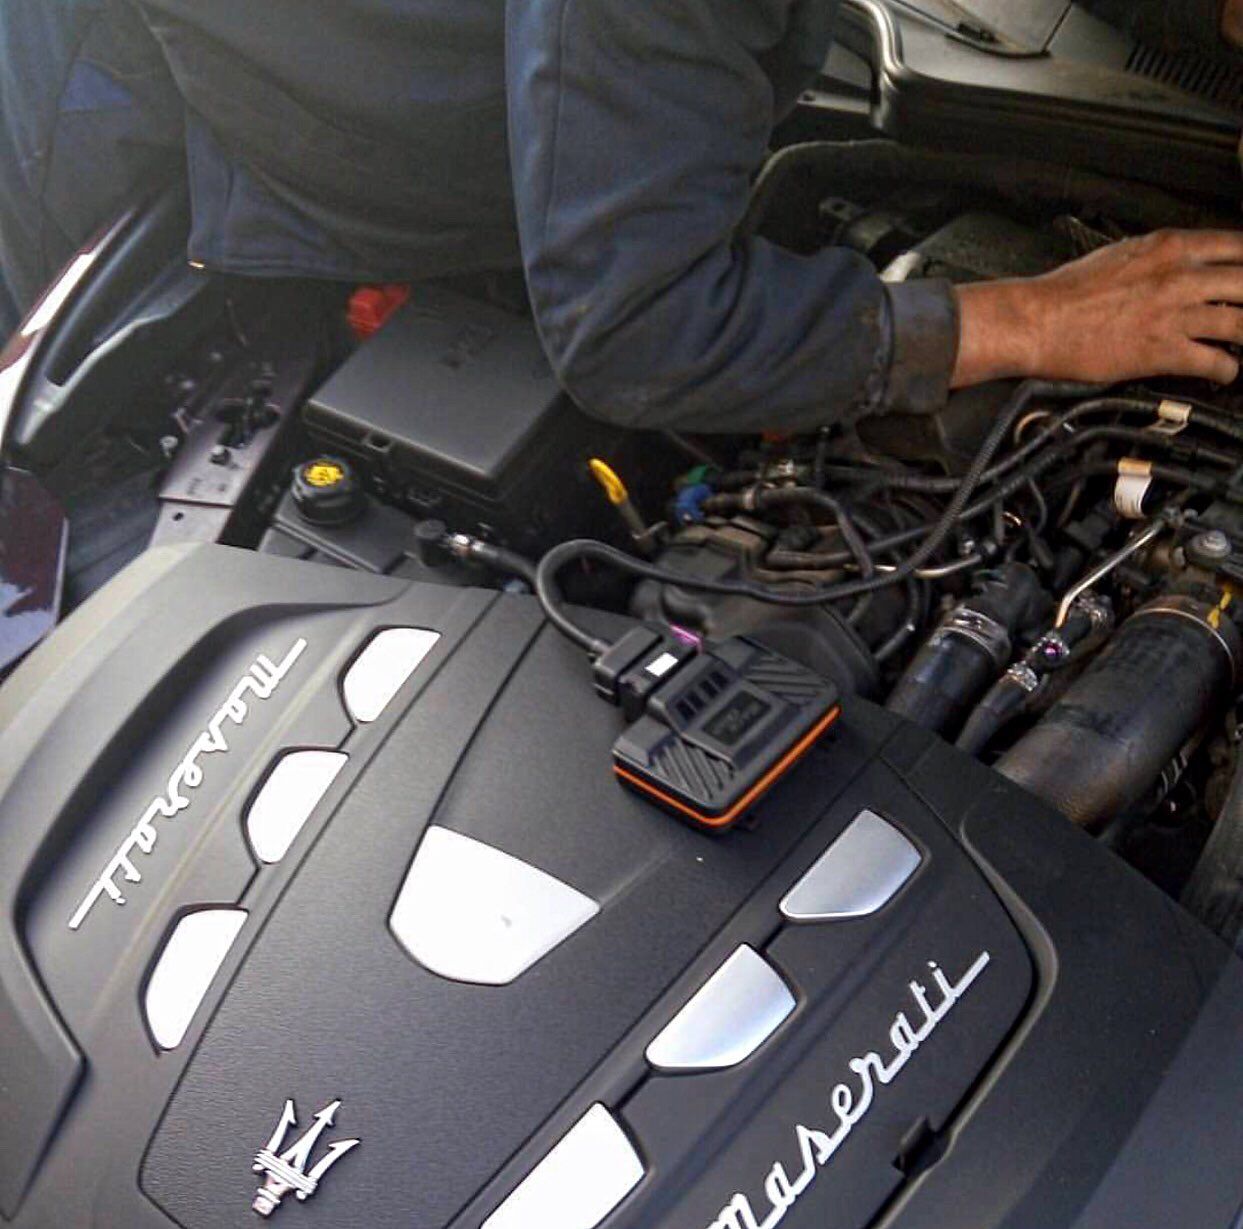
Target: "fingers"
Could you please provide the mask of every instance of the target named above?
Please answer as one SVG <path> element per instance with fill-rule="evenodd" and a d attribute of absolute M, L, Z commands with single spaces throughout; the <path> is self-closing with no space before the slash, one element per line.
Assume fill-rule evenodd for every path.
<path fill-rule="evenodd" d="M 1163 374 L 1186 377 L 1206 379 L 1221 385 L 1232 384 L 1240 374 L 1240 362 L 1224 351 L 1213 346 L 1195 342 L 1189 342 L 1179 349 Z"/>
<path fill-rule="evenodd" d="M 1243 264 L 1243 231 L 1226 231 L 1218 230 L 1188 231 L 1166 230 L 1149 235 L 1144 241 L 1151 256 L 1158 262 L 1173 265 L 1185 265 Z"/>
<path fill-rule="evenodd" d="M 1243 303 L 1243 266 L 1207 265 L 1180 273 L 1166 285 L 1174 298 L 1188 304 L 1229 303 Z M 1166 288 L 1160 284 L 1153 288 L 1162 294 Z"/>
<path fill-rule="evenodd" d="M 1197 307 L 1186 313 L 1186 332 L 1188 337 L 1204 341 L 1214 341 L 1243 344 L 1243 308 L 1222 305 Z"/>
<path fill-rule="evenodd" d="M 1243 48 L 1243 0 L 1226 0 L 1223 10 L 1221 27 L 1223 36 L 1226 41 L 1239 48 Z"/>

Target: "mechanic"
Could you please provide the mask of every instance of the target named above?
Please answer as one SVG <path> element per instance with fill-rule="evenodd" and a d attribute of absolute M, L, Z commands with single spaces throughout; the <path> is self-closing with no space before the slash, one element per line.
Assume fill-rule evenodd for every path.
<path fill-rule="evenodd" d="M 0 19 L 0 313 L 10 327 L 85 237 L 174 165 L 188 165 L 194 214 L 188 256 L 211 269 L 263 276 L 295 275 L 359 281 L 441 277 L 522 264 L 542 339 L 564 384 L 588 410 L 623 424 L 713 430 L 808 429 L 836 416 L 940 407 L 948 389 L 1006 375 L 1110 382 L 1167 373 L 1232 382 L 1240 364 L 1215 342 L 1242 342 L 1243 233 L 1169 233 L 1117 244 L 1042 278 L 953 288 L 935 281 L 885 287 L 861 255 L 838 249 L 807 258 L 734 233 L 775 124 L 826 59 L 836 0 L 299 0 L 2 0 Z M 1092 0 L 1104 13 L 1156 41 L 1243 47 L 1243 0 Z"/>

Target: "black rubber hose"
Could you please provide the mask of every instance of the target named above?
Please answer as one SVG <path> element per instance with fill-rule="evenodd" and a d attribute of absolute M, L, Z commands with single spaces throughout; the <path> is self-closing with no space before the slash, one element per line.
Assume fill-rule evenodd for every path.
<path fill-rule="evenodd" d="M 971 712 L 955 744 L 959 749 L 976 756 L 980 755 L 1010 723 L 1023 713 L 1036 693 L 1024 687 L 1018 679 L 1008 673 L 994 684 Z"/>
<path fill-rule="evenodd" d="M 1243 424 L 1222 411 L 1220 406 L 1191 397 L 1183 396 L 1163 398 L 1156 394 L 1146 394 L 1153 397 L 1158 404 L 1163 400 L 1167 400 L 1190 407 L 1189 423 L 1226 436 L 1236 441 L 1243 442 Z"/>
<path fill-rule="evenodd" d="M 1150 414 L 1156 407 L 1142 402 L 1119 399 L 1098 399 L 1058 416 L 1030 440 L 984 473 L 980 485 L 988 485 L 1014 472 L 1019 466 L 1051 444 L 1055 454 L 1061 456 L 1103 440 L 1147 447 L 1192 461 L 1202 460 L 1225 467 L 1233 467 L 1240 458 L 1202 443 L 1120 425 L 1101 425 L 1087 428 L 1070 436 L 1060 434 L 1067 425 L 1088 413 L 1133 413 L 1142 408 Z M 889 490 L 931 495 L 945 494 L 957 489 L 960 478 L 910 474 L 885 476 L 883 485 Z M 851 470 L 840 467 L 834 476 L 845 482 L 870 483 L 877 477 L 864 469 Z"/>
<path fill-rule="evenodd" d="M 1051 452 L 1038 457 L 999 486 L 962 510 L 959 522 L 966 523 L 990 511 L 997 502 L 1007 500 L 1029 483 L 1040 478 L 1062 458 L 1061 453 Z M 1208 494 L 1223 496 L 1229 494 L 1229 482 L 1182 468 L 1154 463 L 1151 470 L 1152 478 Z M 1048 483 L 1048 490 L 1053 491 L 1089 478 L 1117 475 L 1116 461 L 1087 462 L 1063 471 Z M 874 556 L 894 550 L 926 535 L 929 531 L 925 525 L 897 532 L 869 544 Z M 840 551 L 819 556 L 818 568 L 822 571 L 850 563 L 850 554 Z"/>
<path fill-rule="evenodd" d="M 1022 714 L 1029 713 L 1050 699 L 1047 679 L 1052 671 L 1062 671 L 1082 661 L 1084 654 L 1092 651 L 1107 632 L 1082 608 L 1073 608 L 1066 622 L 1056 633 L 1071 652 L 1051 663 L 1040 653 L 1039 642 L 1026 654 L 1023 661 L 1037 681 L 1037 687 L 1033 690 L 1011 672 L 1003 675 L 986 694 L 969 716 L 956 743 L 957 748 L 977 756 L 987 749 L 1012 721 Z"/>
<path fill-rule="evenodd" d="M 934 555 L 955 527 L 961 514 L 980 484 L 985 473 L 1023 412 L 1038 398 L 1061 398 L 1085 396 L 1098 390 L 1096 386 L 1056 382 L 1029 380 L 1021 384 L 994 423 L 967 472 L 957 488 L 933 531 L 920 547 L 900 565 L 894 575 L 912 575 Z"/>
<path fill-rule="evenodd" d="M 738 512 L 765 512 L 784 508 L 815 509 L 829 513 L 862 576 L 868 580 L 876 575 L 876 567 L 866 542 L 845 506 L 827 491 L 804 487 L 752 489 L 747 494 L 722 494 L 711 497 L 704 502 L 704 511 L 709 514 L 731 515 Z M 849 623 L 857 626 L 866 614 L 873 600 L 873 594 L 865 593 L 858 596 L 847 617 Z M 765 558 L 765 568 L 779 569 L 768 562 L 773 555 L 780 558 L 782 551 L 775 551 Z"/>
<path fill-rule="evenodd" d="M 1236 771 L 1225 801 L 1204 849 L 1180 897 L 1184 907 L 1238 951 L 1243 940 L 1243 762 Z"/>
<path fill-rule="evenodd" d="M 1207 494 L 1226 496 L 1231 488 L 1227 476 L 1216 478 L 1181 467 L 1154 463 L 1150 467 L 1151 478 Z M 1117 461 L 1101 461 L 1085 463 L 1061 472 L 1048 481 L 1048 489 L 1053 492 L 1066 486 L 1070 486 L 1083 479 L 1116 475 L 1118 470 Z M 1053 461 L 1060 459 L 1054 456 Z"/>
<path fill-rule="evenodd" d="M 746 581 L 693 578 L 644 562 L 594 540 L 575 540 L 561 544 L 544 556 L 537 569 L 535 590 L 547 617 L 561 632 L 596 656 L 605 651 L 609 645 L 577 626 L 564 611 L 557 579 L 561 570 L 576 560 L 594 560 L 633 576 L 702 592 L 747 597 L 781 607 L 808 608 L 901 583 L 915 574 L 938 551 L 958 523 L 977 484 L 1019 416 L 1035 399 L 1076 397 L 1097 391 L 1096 386 L 1031 380 L 1020 385 L 990 431 L 966 476 L 945 510 L 922 544 L 893 570 L 874 577 L 844 582 L 800 593 L 782 592 Z"/>
<path fill-rule="evenodd" d="M 534 591 L 536 580 L 536 565 L 530 560 L 514 551 L 480 541 L 471 546 L 471 558 L 500 573 L 516 576 L 526 581 Z"/>
<path fill-rule="evenodd" d="M 908 578 L 906 582 L 907 598 L 906 612 L 902 625 L 886 640 L 873 651 L 873 657 L 878 665 L 882 665 L 898 653 L 918 632 L 923 625 L 926 615 L 927 597 L 926 587 L 914 578 Z"/>
<path fill-rule="evenodd" d="M 969 712 L 1011 659 L 1014 637 L 1024 631 L 1042 626 L 1052 604 L 1034 571 L 1025 564 L 1012 563 L 978 574 L 971 594 L 956 607 L 914 658 L 886 702 L 886 709 L 930 730 L 948 735 L 958 731 Z"/>
<path fill-rule="evenodd" d="M 1228 620 L 1213 621 L 1213 608 L 1188 598 L 1171 596 L 1151 602 L 1129 619 L 1090 666 L 1043 718 L 996 765 L 999 772 L 1052 804 L 1074 822 L 1091 829 L 1127 813 L 1150 794 L 1168 765 L 1194 735 L 1203 730 L 1231 698 L 1240 654 L 1239 634 Z"/>
<path fill-rule="evenodd" d="M 807 487 L 761 489 L 748 494 L 724 494 L 711 497 L 705 501 L 704 510 L 712 514 L 731 514 L 737 512 L 765 512 L 789 508 L 817 509 L 828 514 L 839 530 L 850 556 L 864 577 L 870 578 L 876 574 L 875 564 L 868 545 L 845 506 L 829 492 Z"/>

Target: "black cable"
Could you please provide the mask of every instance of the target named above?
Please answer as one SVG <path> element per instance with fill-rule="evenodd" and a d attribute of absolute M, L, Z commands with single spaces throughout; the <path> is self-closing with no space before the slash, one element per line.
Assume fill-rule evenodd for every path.
<path fill-rule="evenodd" d="M 878 665 L 882 665 L 900 651 L 920 629 L 923 625 L 925 615 L 926 593 L 925 589 L 914 577 L 908 577 L 906 582 L 907 592 L 907 608 L 903 623 L 898 630 L 873 651 L 873 656 Z"/>
<path fill-rule="evenodd" d="M 959 522 L 966 523 L 991 510 L 996 503 L 1007 500 L 1029 483 L 1035 481 L 1077 447 L 1100 441 L 1092 432 L 1125 429 L 1091 428 L 1066 439 L 1028 463 L 981 499 L 963 509 Z M 1226 494 L 1231 482 L 1218 480 L 1182 468 L 1153 464 L 1153 476 L 1208 493 Z M 1103 461 L 1072 468 L 1059 475 L 1054 487 L 1058 489 L 1076 480 L 1117 474 L 1116 461 Z M 869 543 L 873 555 L 879 555 L 917 540 L 928 532 L 928 526 L 917 526 Z M 827 570 L 850 563 L 849 553 L 839 551 L 818 556 L 817 570 Z M 1156 441 L 1169 438 L 1152 433 L 1138 432 L 1145 443 L 1160 449 L 1162 445 Z"/>
<path fill-rule="evenodd" d="M 498 572 L 515 576 L 525 581 L 534 589 L 537 569 L 534 563 L 516 552 L 481 541 L 472 542 L 470 553 L 471 558 Z"/>
<path fill-rule="evenodd" d="M 1135 414 L 1149 416 L 1155 412 L 1158 403 L 1135 398 L 1107 397 L 1083 402 L 1046 423 L 1033 437 L 1001 461 L 986 470 L 979 481 L 981 485 L 989 484 L 1003 477 L 1059 437 L 1067 426 L 1083 417 L 1101 413 Z M 955 477 L 931 476 L 915 474 L 886 474 L 884 485 L 890 489 L 925 494 L 948 494 L 958 489 L 962 479 Z M 833 476 L 845 481 L 871 482 L 875 476 L 870 471 L 833 466 Z M 1077 439 L 1087 433 L 1078 433 Z"/>
<path fill-rule="evenodd" d="M 692 577 L 639 560 L 605 544 L 590 540 L 574 540 L 555 547 L 539 562 L 535 590 L 547 617 L 564 634 L 596 657 L 608 649 L 607 643 L 576 626 L 562 608 L 562 599 L 557 581 L 560 571 L 576 560 L 594 560 L 633 576 L 694 591 L 749 598 L 772 605 L 790 608 L 807 608 L 904 582 L 937 553 L 968 508 L 968 501 L 1019 417 L 1036 398 L 1082 397 L 1098 390 L 1098 386 L 1033 380 L 1022 383 L 998 417 L 949 504 L 920 546 L 891 572 L 798 593 L 782 592 L 744 580 L 714 580 Z"/>
<path fill-rule="evenodd" d="M 1229 483 L 1179 466 L 1172 466 L 1152 463 L 1149 473 L 1153 479 L 1188 488 L 1201 493 L 1215 495 L 1226 495 Z M 1088 462 L 1059 474 L 1049 482 L 1050 491 L 1074 484 L 1078 479 L 1117 475 L 1117 461 Z"/>
<path fill-rule="evenodd" d="M 956 521 L 963 523 L 987 512 L 1041 475 L 1067 451 L 1094 440 L 1088 430 L 1062 440 L 1051 450 L 1010 474 L 1009 479 L 986 498 L 962 509 Z M 946 483 L 952 484 L 961 494 L 967 479 L 887 479 L 882 480 L 885 487 L 909 492 L 930 493 L 943 490 Z M 932 532 L 927 525 L 920 525 L 871 542 L 869 546 L 875 556 L 918 540 Z M 1062 416 L 1021 449 L 1019 459 L 1039 451 L 1080 407 L 1074 411 Z M 849 553 L 839 551 L 817 556 L 816 568 L 823 571 L 850 563 Z M 1099 399 L 1083 403 L 1096 413 L 1109 401 L 1111 409 L 1128 400 L 1132 408 L 1143 407 L 1149 414 L 1154 406 L 1128 399 Z M 1011 471 L 1013 467 L 1006 462 L 984 474 Z M 1006 413 L 999 423 L 1008 417 L 1011 421 L 1018 415 Z M 781 552 L 781 568 L 785 568 L 785 552 Z M 1149 442 L 1166 438 L 1153 434 Z"/>
<path fill-rule="evenodd" d="M 763 489 L 746 494 L 717 495 L 704 502 L 705 512 L 762 512 L 790 507 L 819 509 L 828 513 L 838 528 L 849 554 L 863 575 L 870 578 L 876 571 L 868 544 L 859 531 L 851 515 L 839 499 L 828 492 L 805 487 Z"/>

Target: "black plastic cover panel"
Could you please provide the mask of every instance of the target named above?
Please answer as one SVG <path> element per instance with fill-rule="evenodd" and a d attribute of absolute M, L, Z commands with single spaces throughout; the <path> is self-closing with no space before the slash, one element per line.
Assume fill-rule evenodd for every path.
<path fill-rule="evenodd" d="M 869 1225 L 1046 1229 L 1183 1224 L 1226 1229 L 1243 1199 L 1243 1125 L 1231 1108 L 1243 1097 L 1243 977 L 1224 949 L 1122 865 L 997 776 L 861 701 L 757 810 L 754 823 L 717 839 L 681 825 L 612 782 L 609 753 L 624 718 L 593 695 L 587 665 L 523 597 L 400 582 L 217 547 L 152 552 L 73 617 L 0 689 L 0 893 L 8 920 L 0 968 L 0 1216 L 23 1228 L 244 1229 L 261 1186 L 278 1224 L 509 1229 L 523 1223 L 714 1229 L 864 1229 Z M 592 1219 L 514 1220 L 571 1127 L 605 1122 L 637 1171 Z M 725 1059 L 748 1010 L 678 1044 L 711 1055 L 700 1070 L 653 1066 L 648 1049 L 741 949 L 790 1003 Z M 884 884 L 864 845 L 838 841 L 864 813 L 908 857 L 888 887 L 818 921 L 781 906 L 811 869 L 849 848 L 859 873 L 820 882 Z M 161 963 L 204 910 L 238 920 L 178 1029 L 153 1024 L 152 1002 L 183 986 Z M 416 860 L 445 849 L 462 855 L 461 901 L 418 879 L 455 919 L 435 940 L 438 972 L 395 908 Z M 248 840 L 254 810 L 297 819 L 275 853 Z M 291 751 L 335 765 L 317 786 L 276 769 Z M 498 977 L 493 946 L 519 943 L 534 923 L 552 930 Z M 588 1198 L 570 1182 L 559 1202 Z"/>

